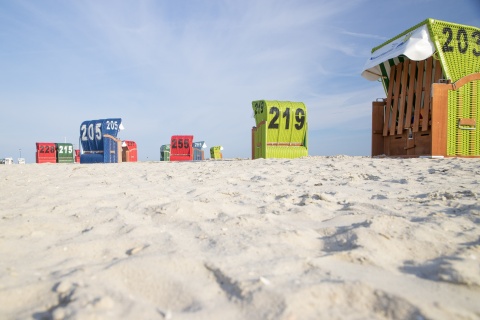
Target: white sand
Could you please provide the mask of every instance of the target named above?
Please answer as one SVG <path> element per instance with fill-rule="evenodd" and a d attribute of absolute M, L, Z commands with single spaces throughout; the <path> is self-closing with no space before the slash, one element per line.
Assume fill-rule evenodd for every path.
<path fill-rule="evenodd" d="M 163 162 L 81 165 L 77 164 L 5 165 L 0 167 L 0 319 L 407 319 L 480 319 L 480 159 L 377 159 L 339 156 L 298 159 L 242 160 L 171 163 Z"/>

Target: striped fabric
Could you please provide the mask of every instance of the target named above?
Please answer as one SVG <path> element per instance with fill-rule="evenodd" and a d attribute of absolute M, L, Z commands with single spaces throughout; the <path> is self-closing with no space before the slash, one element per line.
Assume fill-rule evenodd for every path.
<path fill-rule="evenodd" d="M 386 93 L 388 92 L 388 88 L 390 83 L 391 68 L 407 60 L 410 60 L 406 57 L 404 56 L 401 56 L 390 59 L 378 65 L 381 71 L 381 80 L 384 87 Z M 432 73 L 436 75 L 436 68 L 440 67 L 441 68 L 440 64 L 435 63 L 434 65 L 433 63 L 433 68 Z M 417 75 L 413 75 L 414 77 L 419 76 Z M 409 75 L 409 77 L 412 76 L 412 75 Z"/>
<path fill-rule="evenodd" d="M 389 77 L 391 73 L 391 68 L 396 65 L 403 62 L 404 61 L 406 57 L 404 56 L 400 56 L 392 59 L 390 59 L 378 65 L 381 71 L 381 78 L 385 91 L 386 92 L 387 92 L 389 85 L 390 81 Z"/>
<path fill-rule="evenodd" d="M 373 49 L 370 57 L 366 62 L 362 74 L 363 77 L 369 80 L 374 81 L 380 78 L 384 78 L 389 76 L 389 68 L 401 62 L 406 58 L 417 61 L 427 59 L 435 53 L 435 46 L 431 39 L 428 28 L 425 21 L 413 27 Z"/>

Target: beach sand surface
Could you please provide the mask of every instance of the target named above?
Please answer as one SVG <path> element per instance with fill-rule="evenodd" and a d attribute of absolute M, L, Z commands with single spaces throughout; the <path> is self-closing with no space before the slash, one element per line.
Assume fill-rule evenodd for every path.
<path fill-rule="evenodd" d="M 314 156 L 298 159 L 232 159 L 191 162 L 147 162 L 112 164 L 46 164 L 2 165 L 0 172 L 0 319 L 348 319 L 480 319 L 480 159 L 410 159 L 339 156 Z"/>

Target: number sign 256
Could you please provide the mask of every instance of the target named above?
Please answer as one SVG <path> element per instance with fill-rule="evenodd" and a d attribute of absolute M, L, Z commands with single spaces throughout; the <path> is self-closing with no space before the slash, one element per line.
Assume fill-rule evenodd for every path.
<path fill-rule="evenodd" d="M 175 139 L 175 138 L 171 140 L 171 148 L 174 149 L 189 149 L 189 139 Z"/>

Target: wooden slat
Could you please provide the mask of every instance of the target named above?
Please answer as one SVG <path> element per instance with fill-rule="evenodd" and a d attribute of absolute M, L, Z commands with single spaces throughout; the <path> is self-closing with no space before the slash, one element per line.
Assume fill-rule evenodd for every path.
<path fill-rule="evenodd" d="M 395 135 L 396 117 L 397 115 L 399 98 L 401 83 L 400 84 L 401 76 L 402 64 L 397 64 L 395 67 L 396 71 L 396 75 L 395 79 L 393 99 L 393 108 L 391 111 L 391 121 L 389 131 L 390 135 Z"/>
<path fill-rule="evenodd" d="M 431 86 L 434 93 L 432 99 L 432 138 L 431 142 L 432 148 L 431 152 L 432 156 L 447 156 L 447 142 L 448 120 L 447 122 L 448 114 L 448 90 L 452 90 L 452 86 L 449 84 L 435 84 Z"/>
<path fill-rule="evenodd" d="M 461 126 L 472 126 L 472 127 L 476 126 L 476 119 L 464 118 L 460 118 L 458 122 L 458 125 Z"/>
<path fill-rule="evenodd" d="M 423 80 L 424 76 L 425 60 L 423 60 L 418 63 L 417 73 L 416 77 L 417 79 L 417 83 L 415 91 L 415 106 L 414 115 L 413 132 L 418 132 L 419 130 L 420 116 L 420 112 L 423 99 Z"/>
<path fill-rule="evenodd" d="M 403 126 L 405 113 L 405 109 L 406 97 L 408 88 L 407 84 L 408 82 L 409 68 L 410 60 L 405 60 L 402 64 L 401 90 L 400 94 L 399 99 L 397 128 L 397 134 L 402 134 L 403 130 Z"/>
<path fill-rule="evenodd" d="M 251 156 L 252 160 L 255 159 L 256 159 L 255 154 L 256 143 L 255 142 L 255 136 L 257 129 L 257 127 L 253 126 L 251 132 Z"/>
<path fill-rule="evenodd" d="M 417 67 L 418 63 L 414 61 L 411 61 L 409 71 L 409 77 L 410 75 L 408 90 L 407 108 L 406 113 L 406 119 L 405 123 L 404 128 L 408 128 L 412 125 L 413 107 L 414 96 L 415 84 L 416 75 Z"/>
<path fill-rule="evenodd" d="M 396 68 L 392 67 L 390 71 L 390 78 L 386 102 L 385 112 L 384 115 L 383 136 L 387 136 L 388 134 L 389 122 L 390 117 L 392 100 L 394 85 L 394 81 Z"/>
<path fill-rule="evenodd" d="M 428 59 L 427 58 L 426 65 L 425 80 L 424 91 L 425 92 L 423 104 L 423 109 L 421 110 L 422 118 L 421 130 L 424 131 L 428 130 L 428 124 L 430 109 L 430 101 L 431 93 L 432 79 L 433 59 L 432 57 Z"/>
<path fill-rule="evenodd" d="M 382 101 L 376 101 L 372 102 L 372 141 L 371 156 L 375 156 L 384 154 L 384 138 L 382 134 L 383 130 L 383 126 L 385 113 L 385 99 Z"/>
<path fill-rule="evenodd" d="M 439 60 L 434 60 L 435 62 L 435 68 L 434 83 L 438 83 L 440 79 L 444 78 L 443 77 L 443 72 L 441 64 Z"/>
<path fill-rule="evenodd" d="M 480 72 L 476 73 L 474 73 L 466 76 L 460 79 L 456 82 L 452 84 L 452 88 L 455 90 L 457 90 L 467 83 L 477 80 L 480 80 Z"/>

